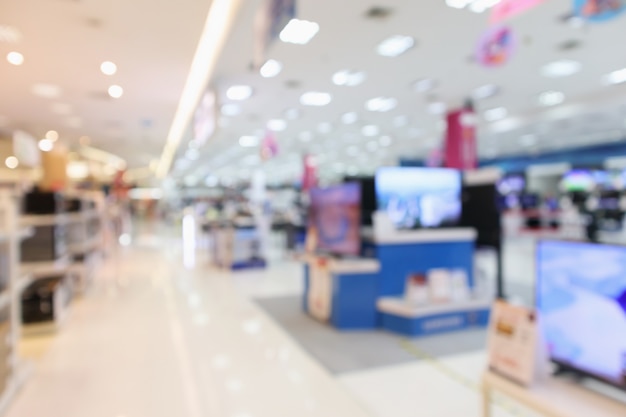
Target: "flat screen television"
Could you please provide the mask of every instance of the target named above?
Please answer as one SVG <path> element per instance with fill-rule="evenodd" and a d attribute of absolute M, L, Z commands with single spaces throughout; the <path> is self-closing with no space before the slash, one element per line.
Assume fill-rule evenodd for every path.
<path fill-rule="evenodd" d="M 599 379 L 626 390 L 626 247 L 581 242 L 541 241 L 537 247 L 536 263 L 537 267 L 537 307 L 542 319 L 551 359 L 566 370 L 573 370 Z"/>
<path fill-rule="evenodd" d="M 524 174 L 508 174 L 503 177 L 498 181 L 497 185 L 497 189 L 500 194 L 504 196 L 514 194 L 518 195 L 524 193 L 526 186 L 526 179 Z"/>
<path fill-rule="evenodd" d="M 568 192 L 588 192 L 592 191 L 595 187 L 597 178 L 593 176 L 595 175 L 589 170 L 579 169 L 575 169 L 570 171 L 563 176 L 561 187 L 563 191 Z"/>
<path fill-rule="evenodd" d="M 359 255 L 361 248 L 360 228 L 361 218 L 360 211 L 361 189 L 360 184 L 352 182 L 326 188 L 315 188 L 310 191 L 311 200 L 309 230 L 316 234 L 317 250 L 324 253 L 339 255 L 355 256 Z"/>
<path fill-rule="evenodd" d="M 376 176 L 376 191 L 379 210 L 385 211 L 396 227 L 400 229 L 433 228 L 450 227 L 459 225 L 462 209 L 461 199 L 462 179 L 461 174 L 458 170 L 442 168 L 420 168 L 388 167 L 378 169 Z"/>

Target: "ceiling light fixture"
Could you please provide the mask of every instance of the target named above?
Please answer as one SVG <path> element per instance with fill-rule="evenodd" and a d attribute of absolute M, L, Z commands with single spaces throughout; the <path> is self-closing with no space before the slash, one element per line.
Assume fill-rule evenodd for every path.
<path fill-rule="evenodd" d="M 51 130 L 45 134 L 45 138 L 53 142 L 57 141 L 59 139 L 59 135 L 57 131 Z"/>
<path fill-rule="evenodd" d="M 287 126 L 287 122 L 285 120 L 281 119 L 272 119 L 267 122 L 267 128 L 275 132 L 278 132 L 286 130 Z"/>
<path fill-rule="evenodd" d="M 313 139 L 313 135 L 312 132 L 308 131 L 302 131 L 298 136 L 300 140 L 304 142 L 308 142 L 312 140 Z"/>
<path fill-rule="evenodd" d="M 296 19 L 292 19 L 284 28 L 280 33 L 279 37 L 282 42 L 303 45 L 309 43 L 318 32 L 320 28 L 318 23 L 305 20 Z"/>
<path fill-rule="evenodd" d="M 444 114 L 447 110 L 447 105 L 443 102 L 430 102 L 428 106 L 428 110 L 431 114 L 436 115 L 440 115 Z"/>
<path fill-rule="evenodd" d="M 363 127 L 361 131 L 364 136 L 371 137 L 376 136 L 380 134 L 380 128 L 376 125 L 367 125 Z"/>
<path fill-rule="evenodd" d="M 229 103 L 221 106 L 221 111 L 222 115 L 227 116 L 236 116 L 240 114 L 241 113 L 241 109 L 239 105 L 233 103 Z"/>
<path fill-rule="evenodd" d="M 416 92 L 423 93 L 429 92 L 433 90 L 437 85 L 437 82 L 433 79 L 429 78 L 426 78 L 418 80 L 414 83 L 414 89 Z"/>
<path fill-rule="evenodd" d="M 547 91 L 540 94 L 538 98 L 538 101 L 541 106 L 546 106 L 546 107 L 558 105 L 564 102 L 565 98 L 564 93 L 559 91 Z"/>
<path fill-rule="evenodd" d="M 48 139 L 41 139 L 38 143 L 38 145 L 39 149 L 43 152 L 48 152 L 52 150 L 54 145 L 52 141 Z"/>
<path fill-rule="evenodd" d="M 234 101 L 243 101 L 248 99 L 253 95 L 253 90 L 251 86 L 245 85 L 235 85 L 228 88 L 226 94 L 227 98 Z"/>
<path fill-rule="evenodd" d="M 384 147 L 387 147 L 391 145 L 393 141 L 393 139 L 389 136 L 385 135 L 387 136 L 381 136 L 379 139 L 379 144 Z"/>
<path fill-rule="evenodd" d="M 508 111 L 503 107 L 497 107 L 485 111 L 483 115 L 486 121 L 491 122 L 493 122 L 501 120 L 507 117 L 508 113 Z"/>
<path fill-rule="evenodd" d="M 347 112 L 341 116 L 341 120 L 344 124 L 348 125 L 356 123 L 358 120 L 358 114 L 355 112 Z"/>
<path fill-rule="evenodd" d="M 219 57 L 235 19 L 242 4 L 242 0 L 212 0 L 210 7 L 199 42 L 196 49 L 191 67 L 171 126 L 168 134 L 167 141 L 162 154 L 157 173 L 157 178 L 164 179 L 168 173 L 181 141 L 185 134 L 189 122 L 193 116 L 209 81 L 212 77 Z"/>
<path fill-rule="evenodd" d="M 11 26 L 5 25 L 0 25 L 0 42 L 12 43 L 16 43 L 20 41 L 22 37 L 20 31 L 16 28 Z"/>
<path fill-rule="evenodd" d="M 6 158 L 5 163 L 6 167 L 10 169 L 14 169 L 18 167 L 19 163 L 19 160 L 14 156 L 10 156 Z"/>
<path fill-rule="evenodd" d="M 366 77 L 365 73 L 361 71 L 342 70 L 337 72 L 333 74 L 332 81 L 335 85 L 342 86 L 347 86 L 352 87 L 357 86 L 361 84 L 365 81 Z"/>
<path fill-rule="evenodd" d="M 31 88 L 31 92 L 35 95 L 45 98 L 55 98 L 61 96 L 61 88 L 58 86 L 53 84 L 40 83 L 34 84 Z"/>
<path fill-rule="evenodd" d="M 605 83 L 608 85 L 613 85 L 620 84 L 626 82 L 626 68 L 618 70 L 612 72 L 605 76 Z"/>
<path fill-rule="evenodd" d="M 124 91 L 122 87 L 118 85 L 111 85 L 108 89 L 108 93 L 110 97 L 117 99 L 123 96 Z"/>
<path fill-rule="evenodd" d="M 500 89 L 497 85 L 493 84 L 487 84 L 476 88 L 472 91 L 471 96 L 474 100 L 482 100 L 493 97 L 499 93 Z"/>
<path fill-rule="evenodd" d="M 301 116 L 300 110 L 299 110 L 296 108 L 289 108 L 291 109 L 287 109 L 284 113 L 285 117 L 289 120 L 296 120 L 300 118 Z"/>
<path fill-rule="evenodd" d="M 108 76 L 114 75 L 117 71 L 117 65 L 114 63 L 110 61 L 103 61 L 100 67 L 101 72 L 105 75 L 110 75 Z"/>
<path fill-rule="evenodd" d="M 365 106 L 367 110 L 375 112 L 387 112 L 392 110 L 397 107 L 398 102 L 396 98 L 381 97 L 377 97 L 367 101 Z"/>
<path fill-rule="evenodd" d="M 331 132 L 333 128 L 332 124 L 328 122 L 323 122 L 319 124 L 317 129 L 319 133 L 323 134 L 327 134 Z"/>
<path fill-rule="evenodd" d="M 567 77 L 575 74 L 581 70 L 582 66 L 580 62 L 572 60 L 560 60 L 549 63 L 543 66 L 541 71 L 542 75 L 548 78 L 554 78 Z"/>
<path fill-rule="evenodd" d="M 398 115 L 400 116 L 396 116 L 393 120 L 393 125 L 396 127 L 403 127 L 407 125 L 408 125 L 409 121 L 408 117 L 405 115 Z"/>
<path fill-rule="evenodd" d="M 240 146 L 245 147 L 254 147 L 258 145 L 259 143 L 259 138 L 255 136 L 247 135 L 248 136 L 244 136 L 240 137 L 239 142 Z"/>
<path fill-rule="evenodd" d="M 9 52 L 6 57 L 7 61 L 11 64 L 17 66 L 21 66 L 24 62 L 24 57 L 21 53 L 13 51 L 14 52 Z"/>
<path fill-rule="evenodd" d="M 313 106 L 325 106 L 329 104 L 332 100 L 332 96 L 328 93 L 322 92 L 308 92 L 303 94 L 300 98 L 300 102 L 302 105 Z"/>
<path fill-rule="evenodd" d="M 281 72 L 284 66 L 278 61 L 273 59 L 269 59 L 259 70 L 261 76 L 265 78 L 272 78 L 278 76 Z"/>
<path fill-rule="evenodd" d="M 400 35 L 396 35 L 386 39 L 378 45 L 377 49 L 377 53 L 382 56 L 389 57 L 397 57 L 405 53 L 415 45 L 415 40 L 410 36 Z"/>

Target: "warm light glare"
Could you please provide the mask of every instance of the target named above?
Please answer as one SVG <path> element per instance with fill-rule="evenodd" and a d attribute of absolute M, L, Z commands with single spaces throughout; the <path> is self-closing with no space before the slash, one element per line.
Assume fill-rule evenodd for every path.
<path fill-rule="evenodd" d="M 45 138 L 53 142 L 57 141 L 59 139 L 59 135 L 57 131 L 51 130 L 45 134 Z"/>
<path fill-rule="evenodd" d="M 110 61 L 106 61 L 101 64 L 100 68 L 102 73 L 106 75 L 114 75 L 117 71 L 117 65 L 114 63 Z"/>
<path fill-rule="evenodd" d="M 124 91 L 122 87 L 118 85 L 113 85 L 109 87 L 108 92 L 109 96 L 116 99 L 122 97 Z"/>
<path fill-rule="evenodd" d="M 24 62 L 24 57 L 21 53 L 17 52 L 9 52 L 7 55 L 7 61 L 11 64 L 17 66 L 21 66 Z"/>
<path fill-rule="evenodd" d="M 52 141 L 48 139 L 41 139 L 38 144 L 39 149 L 44 152 L 48 152 L 52 150 L 54 145 Z"/>
<path fill-rule="evenodd" d="M 10 169 L 14 169 L 18 167 L 19 163 L 18 159 L 14 156 L 10 156 L 6 158 L 5 163 L 6 167 Z"/>

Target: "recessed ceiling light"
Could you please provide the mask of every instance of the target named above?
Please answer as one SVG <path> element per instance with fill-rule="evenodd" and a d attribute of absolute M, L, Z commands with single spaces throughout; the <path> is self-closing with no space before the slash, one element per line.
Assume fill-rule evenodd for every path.
<path fill-rule="evenodd" d="M 508 114 L 506 108 L 502 107 L 497 107 L 485 111 L 483 115 L 484 115 L 485 120 L 489 122 L 494 122 L 506 118 Z"/>
<path fill-rule="evenodd" d="M 216 187 L 218 184 L 219 186 L 219 180 L 217 177 L 213 176 L 208 176 L 205 180 L 205 185 L 208 187 Z"/>
<path fill-rule="evenodd" d="M 124 91 L 122 87 L 118 85 L 111 85 L 108 90 L 108 92 L 109 96 L 116 99 L 122 97 Z"/>
<path fill-rule="evenodd" d="M 103 61 L 100 67 L 101 72 L 106 75 L 114 75 L 117 71 L 117 65 L 114 63 L 110 61 Z"/>
<path fill-rule="evenodd" d="M 300 110 L 296 108 L 289 108 L 291 109 L 287 109 L 284 113 L 285 117 L 289 120 L 296 120 L 300 118 L 301 116 Z"/>
<path fill-rule="evenodd" d="M 626 68 L 618 70 L 612 72 L 605 76 L 605 83 L 609 85 L 621 84 L 622 83 L 626 82 Z"/>
<path fill-rule="evenodd" d="M 375 112 L 385 112 L 393 110 L 397 106 L 398 102 L 396 98 L 382 97 L 377 97 L 367 101 L 365 106 L 367 110 Z"/>
<path fill-rule="evenodd" d="M 53 84 L 40 83 L 34 84 L 31 88 L 31 92 L 36 95 L 41 97 L 48 98 L 55 98 L 61 96 L 61 88 L 58 86 Z"/>
<path fill-rule="evenodd" d="M 355 112 L 347 112 L 341 116 L 341 122 L 348 125 L 356 123 L 358 120 L 358 114 Z"/>
<path fill-rule="evenodd" d="M 236 116 L 240 114 L 241 113 L 241 109 L 239 105 L 233 103 L 229 103 L 221 106 L 221 111 L 222 115 L 227 116 Z"/>
<path fill-rule="evenodd" d="M 14 27 L 6 25 L 0 25 L 0 42 L 15 43 L 19 42 L 22 36 L 20 32 Z"/>
<path fill-rule="evenodd" d="M 52 112 L 56 114 L 63 115 L 68 115 L 72 113 L 72 106 L 66 103 L 53 103 L 51 107 Z"/>
<path fill-rule="evenodd" d="M 240 146 L 245 147 L 253 147 L 257 146 L 259 142 L 259 138 L 255 136 L 249 136 L 244 136 L 240 137 L 239 142 Z"/>
<path fill-rule="evenodd" d="M 298 136 L 300 140 L 304 142 L 308 142 L 312 140 L 313 139 L 313 135 L 312 132 L 308 131 L 302 131 Z"/>
<path fill-rule="evenodd" d="M 18 167 L 19 163 L 19 160 L 14 156 L 10 156 L 6 158 L 5 163 L 6 167 L 10 169 L 14 169 Z"/>
<path fill-rule="evenodd" d="M 197 149 L 191 148 L 187 150 L 185 154 L 185 158 L 191 161 L 195 161 L 196 160 L 200 157 L 200 153 Z"/>
<path fill-rule="evenodd" d="M 384 135 L 386 136 L 381 136 L 379 139 L 379 144 L 384 147 L 387 147 L 391 145 L 393 141 L 393 140 L 390 136 Z"/>
<path fill-rule="evenodd" d="M 303 94 L 300 98 L 300 102 L 302 105 L 313 106 L 323 106 L 327 105 L 332 101 L 332 97 L 329 93 L 321 92 L 308 92 Z"/>
<path fill-rule="evenodd" d="M 364 82 L 366 76 L 364 72 L 360 71 L 343 70 L 337 72 L 333 75 L 332 80 L 335 85 L 342 86 L 351 86 L 349 87 L 357 86 Z"/>
<path fill-rule="evenodd" d="M 42 139 L 38 142 L 38 146 L 40 150 L 44 152 L 48 152 L 52 150 L 54 145 L 52 141 L 48 139 Z"/>
<path fill-rule="evenodd" d="M 267 122 L 267 128 L 275 132 L 278 132 L 286 130 L 287 126 L 287 122 L 285 120 L 281 119 L 272 119 Z"/>
<path fill-rule="evenodd" d="M 414 90 L 417 92 L 421 93 L 425 93 L 433 90 L 437 85 L 437 81 L 431 78 L 425 78 L 419 80 L 414 83 Z"/>
<path fill-rule="evenodd" d="M 428 104 L 428 110 L 431 114 L 438 115 L 444 114 L 447 110 L 447 105 L 443 102 L 433 102 Z"/>
<path fill-rule="evenodd" d="M 543 106 L 554 106 L 563 103 L 565 99 L 564 93 L 559 91 L 547 91 L 540 94 L 538 98 L 539 104 Z"/>
<path fill-rule="evenodd" d="M 332 124 L 328 122 L 323 122 L 318 125 L 318 132 L 322 134 L 327 134 L 331 132 L 333 127 L 332 128 Z"/>
<path fill-rule="evenodd" d="M 364 136 L 371 137 L 376 136 L 380 134 L 380 128 L 376 125 L 367 125 L 363 127 L 361 131 Z"/>
<path fill-rule="evenodd" d="M 226 94 L 227 98 L 231 100 L 237 101 L 241 101 L 249 99 L 253 95 L 253 90 L 251 86 L 245 85 L 235 85 L 228 88 Z"/>
<path fill-rule="evenodd" d="M 280 74 L 283 68 L 283 64 L 278 61 L 273 59 L 269 59 L 260 69 L 260 75 L 265 78 L 271 78 L 275 77 Z"/>
<path fill-rule="evenodd" d="M 280 40 L 286 43 L 304 45 L 310 42 L 319 31 L 320 28 L 318 23 L 299 19 L 292 19 L 281 32 L 279 36 Z"/>
<path fill-rule="evenodd" d="M 45 134 L 45 138 L 53 142 L 57 141 L 59 139 L 59 135 L 57 131 L 51 130 Z"/>
<path fill-rule="evenodd" d="M 405 115 L 398 115 L 400 116 L 396 116 L 393 120 L 393 125 L 396 127 L 403 127 L 407 125 L 408 125 L 409 121 L 408 117 Z"/>
<path fill-rule="evenodd" d="M 485 99 L 490 98 L 498 94 L 500 89 L 497 85 L 493 84 L 487 84 L 476 88 L 472 91 L 471 95 L 474 100 L 481 100 Z"/>
<path fill-rule="evenodd" d="M 542 75 L 549 78 L 555 78 L 571 76 L 580 71 L 582 66 L 580 62 L 572 60 L 558 60 L 545 65 L 541 71 Z"/>
<path fill-rule="evenodd" d="M 473 0 L 446 0 L 446 4 L 450 7 L 458 9 L 462 9 L 468 6 L 472 1 Z"/>
<path fill-rule="evenodd" d="M 377 49 L 377 53 L 382 56 L 391 57 L 396 57 L 402 55 L 415 45 L 415 41 L 413 37 L 402 35 L 396 35 L 386 39 L 378 45 Z"/>
<path fill-rule="evenodd" d="M 22 65 L 24 61 L 24 57 L 21 53 L 13 51 L 8 53 L 6 58 L 9 63 L 13 65 L 18 66 Z"/>

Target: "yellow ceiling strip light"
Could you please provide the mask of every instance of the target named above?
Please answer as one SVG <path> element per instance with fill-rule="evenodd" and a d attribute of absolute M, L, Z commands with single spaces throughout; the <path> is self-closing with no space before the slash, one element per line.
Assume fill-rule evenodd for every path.
<path fill-rule="evenodd" d="M 168 135 L 167 141 L 156 172 L 157 178 L 162 179 L 167 176 L 182 138 L 205 89 L 212 76 L 221 52 L 241 4 L 241 0 L 213 0 L 205 24 L 177 110 Z"/>
<path fill-rule="evenodd" d="M 117 155 L 105 151 L 94 147 L 83 146 L 79 148 L 78 153 L 86 159 L 102 163 L 106 165 L 109 165 L 118 170 L 125 170 L 127 167 L 127 161 Z"/>

